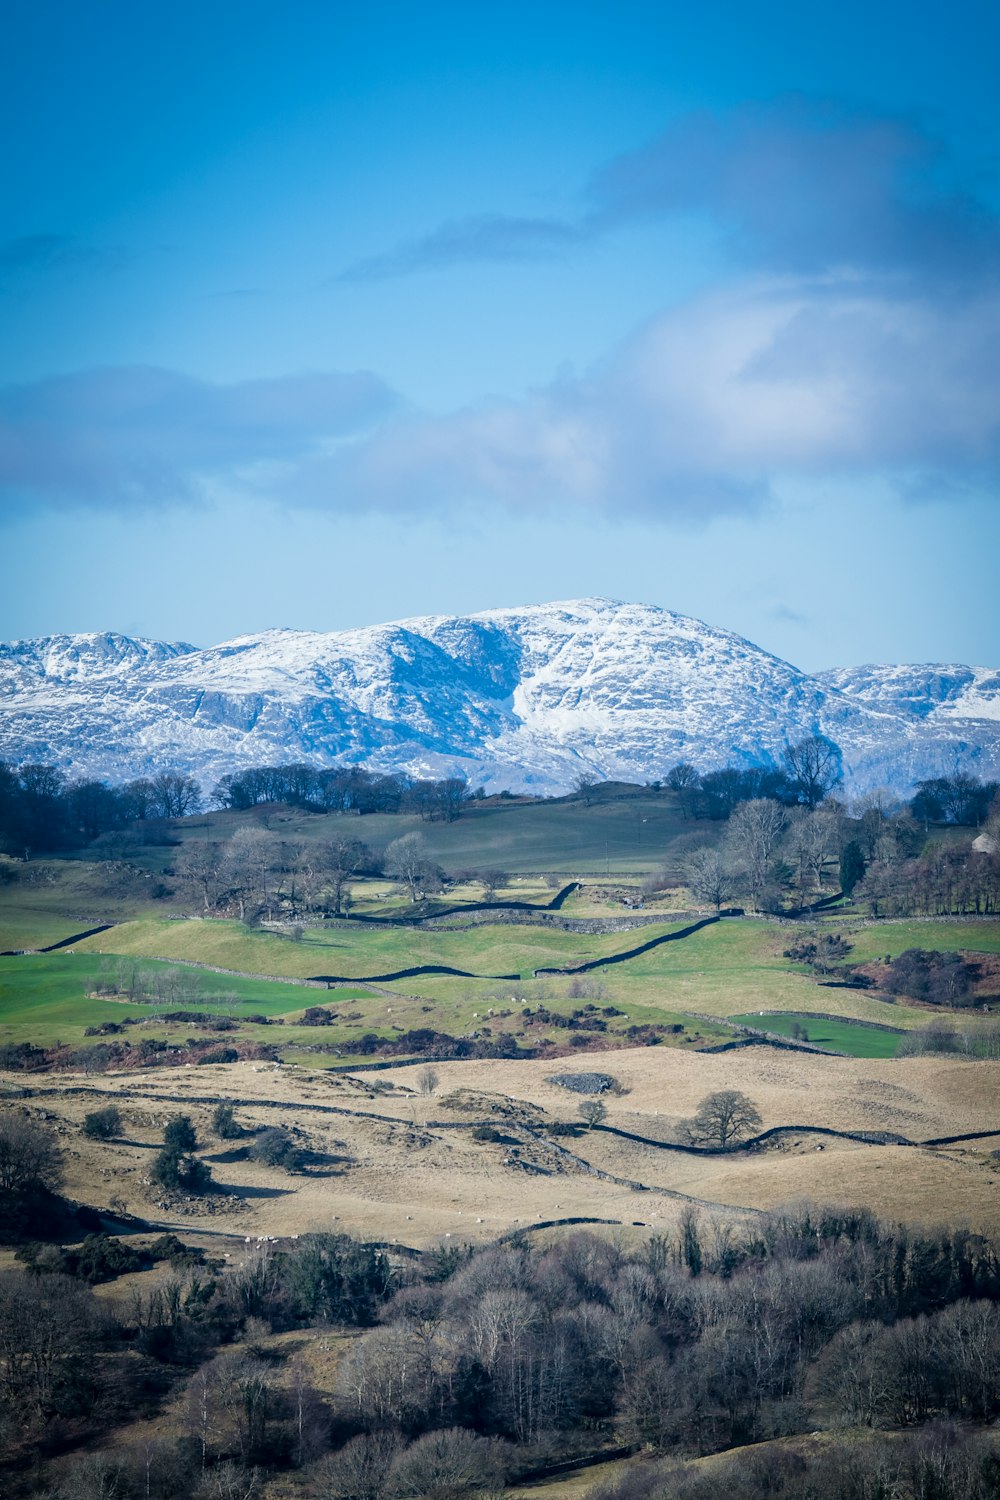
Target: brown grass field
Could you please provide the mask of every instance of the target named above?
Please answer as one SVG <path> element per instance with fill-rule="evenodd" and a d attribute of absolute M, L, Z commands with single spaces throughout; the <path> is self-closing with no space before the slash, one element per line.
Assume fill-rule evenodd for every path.
<path fill-rule="evenodd" d="M 735 1217 L 797 1201 L 865 1205 L 886 1217 L 924 1224 L 962 1224 L 1000 1234 L 1000 1163 L 990 1152 L 1000 1145 L 1000 1064 L 929 1057 L 885 1061 L 826 1057 L 761 1049 L 718 1055 L 636 1048 L 552 1061 L 440 1063 L 435 1095 L 418 1093 L 419 1064 L 355 1078 L 298 1068 L 246 1063 L 86 1080 L 76 1075 L 49 1075 L 25 1103 L 57 1125 L 67 1154 L 67 1189 L 74 1197 L 102 1208 L 122 1204 L 135 1215 L 189 1235 L 282 1236 L 335 1227 L 367 1238 L 425 1246 L 446 1241 L 479 1241 L 545 1221 L 579 1217 L 614 1220 L 634 1234 L 669 1227 L 692 1198 L 707 1216 Z M 704 1093 L 738 1087 L 757 1103 L 765 1124 L 897 1132 L 913 1140 L 994 1129 L 997 1138 L 944 1147 L 873 1146 L 804 1134 L 786 1136 L 754 1152 L 705 1157 L 663 1151 L 598 1130 L 557 1141 L 588 1164 L 648 1188 L 643 1192 L 593 1175 L 520 1129 L 517 1119 L 577 1120 L 578 1097 L 547 1081 L 548 1075 L 585 1066 L 611 1072 L 628 1092 L 607 1099 L 608 1124 L 654 1139 L 670 1139 L 679 1119 L 692 1114 Z M 147 1179 L 166 1119 L 190 1112 L 219 1190 L 203 1200 L 169 1201 Z M 296 1175 L 245 1160 L 245 1141 L 219 1142 L 210 1133 L 211 1099 L 238 1100 L 237 1117 L 247 1129 L 286 1124 L 318 1159 Z M 78 1129 L 84 1113 L 112 1098 L 126 1117 L 123 1140 L 91 1143 Z M 489 1118 L 507 1139 L 501 1143 L 474 1140 L 470 1126 Z M 457 1089 L 480 1096 L 466 1113 L 447 1103 Z M 309 1110 L 303 1104 L 355 1111 L 358 1116 Z M 468 1122 L 466 1128 L 440 1128 L 444 1121 Z"/>

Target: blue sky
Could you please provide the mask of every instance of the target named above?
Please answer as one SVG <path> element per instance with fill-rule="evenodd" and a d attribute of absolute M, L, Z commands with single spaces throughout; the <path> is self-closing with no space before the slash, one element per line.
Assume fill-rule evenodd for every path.
<path fill-rule="evenodd" d="M 205 643 L 278 624 L 331 630 L 416 613 L 449 612 L 594 594 L 658 603 L 734 629 L 808 669 L 871 660 L 1000 661 L 997 559 L 1000 554 L 1000 117 L 995 78 L 1000 19 L 995 3 L 845 4 L 824 9 L 787 3 L 321 4 L 14 3 L 0 60 L 0 638 L 107 628 Z"/>

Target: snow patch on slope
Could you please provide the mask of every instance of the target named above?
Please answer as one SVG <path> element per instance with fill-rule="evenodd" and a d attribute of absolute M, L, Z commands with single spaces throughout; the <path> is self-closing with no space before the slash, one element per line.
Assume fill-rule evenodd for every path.
<path fill-rule="evenodd" d="M 915 777 L 953 770 L 956 759 L 983 772 L 1000 769 L 1000 674 L 982 667 L 862 667 L 809 676 L 735 634 L 656 607 L 595 598 L 461 616 L 428 616 L 362 629 L 328 633 L 274 629 L 205 648 L 104 634 L 53 637 L 0 646 L 0 756 L 56 762 L 70 772 L 122 779 L 166 767 L 188 770 L 206 782 L 246 765 L 298 759 L 318 766 L 351 761 L 421 775 L 463 774 L 490 787 L 566 791 L 581 772 L 640 781 L 656 779 L 682 758 L 708 770 L 725 762 L 774 763 L 788 742 L 819 732 L 839 743 L 853 789 L 888 783 L 904 791 Z"/>

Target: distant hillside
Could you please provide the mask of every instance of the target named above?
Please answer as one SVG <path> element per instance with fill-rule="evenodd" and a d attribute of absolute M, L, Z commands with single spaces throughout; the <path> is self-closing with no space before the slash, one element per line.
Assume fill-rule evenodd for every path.
<path fill-rule="evenodd" d="M 727 762 L 770 763 L 788 742 L 821 732 L 841 746 L 847 779 L 854 791 L 889 783 L 904 791 L 915 778 L 966 768 L 984 776 L 1000 774 L 1000 673 L 986 668 L 873 666 L 808 675 L 732 633 L 653 606 L 589 599 L 455 617 L 432 616 L 339 633 L 271 630 L 204 649 L 108 634 L 58 636 L 0 646 L 0 757 L 55 762 L 71 772 L 121 780 L 169 766 L 206 780 L 251 764 L 298 760 L 321 766 L 344 760 L 423 775 L 464 774 L 477 785 L 547 792 L 568 790 L 581 774 L 634 781 L 656 780 L 682 757 L 707 770 Z"/>

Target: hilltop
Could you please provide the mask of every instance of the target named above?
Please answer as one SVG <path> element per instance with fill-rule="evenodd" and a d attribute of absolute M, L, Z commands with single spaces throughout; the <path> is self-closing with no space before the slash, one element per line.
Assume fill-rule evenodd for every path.
<path fill-rule="evenodd" d="M 464 774 L 474 785 L 549 793 L 566 791 L 580 778 L 655 781 L 682 758 L 704 770 L 727 763 L 771 764 L 788 743 L 819 732 L 842 750 L 847 784 L 855 791 L 887 783 L 903 791 L 916 778 L 951 772 L 958 761 L 986 776 L 1000 768 L 1000 674 L 989 668 L 878 666 L 808 675 L 732 632 L 654 606 L 586 599 L 462 616 L 429 616 L 361 629 L 328 633 L 275 629 L 205 648 L 107 633 L 55 636 L 0 646 L 0 757 L 54 763 L 75 774 L 121 780 L 167 767 L 206 782 L 248 765 L 295 760 L 321 766 L 343 761 L 422 777 Z"/>

